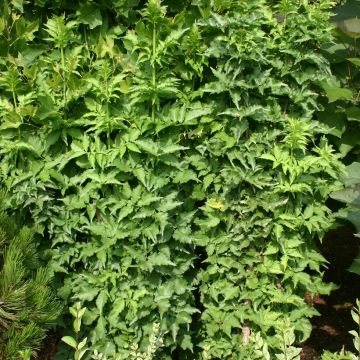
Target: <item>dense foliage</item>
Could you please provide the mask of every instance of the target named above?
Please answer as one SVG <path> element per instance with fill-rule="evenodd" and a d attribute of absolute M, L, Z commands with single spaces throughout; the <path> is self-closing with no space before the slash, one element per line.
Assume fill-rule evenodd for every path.
<path fill-rule="evenodd" d="M 0 215 L 0 360 L 11 360 L 19 358 L 19 351 L 30 349 L 35 350 L 39 345 L 50 325 L 54 323 L 60 313 L 60 308 L 49 285 L 49 274 L 46 268 L 40 267 L 35 244 L 30 229 L 25 227 L 19 228 L 17 223 L 7 214 L 1 210 Z M 3 193 L 0 193 L 0 206 L 3 207 Z"/>
<path fill-rule="evenodd" d="M 74 352 L 74 360 L 81 360 L 90 349 L 87 348 L 87 336 L 83 339 L 79 339 L 79 334 L 81 330 L 82 319 L 87 309 L 80 306 L 82 305 L 78 302 L 75 307 L 69 308 L 71 315 L 74 317 L 73 328 L 75 336 L 63 336 L 62 341 L 72 348 Z M 162 338 L 159 335 L 160 326 L 158 323 L 154 323 L 152 329 L 152 333 L 149 338 L 149 343 L 146 351 L 142 353 L 138 351 L 138 344 L 132 344 L 130 347 L 129 360 L 152 360 L 156 358 L 156 354 L 158 350 L 163 344 Z M 109 358 L 108 356 L 101 353 L 96 349 L 94 349 L 91 359 L 98 360 L 118 360 L 123 357 L 115 355 Z"/>
<path fill-rule="evenodd" d="M 2 0 L 0 53 L 1 87 L 0 110 L 0 176 L 11 194 L 11 204 L 33 218 L 38 232 L 44 235 L 43 247 L 59 282 L 59 295 L 68 303 L 82 301 L 88 309 L 82 320 L 90 332 L 89 340 L 101 353 L 128 357 L 130 343 L 137 343 L 144 352 L 154 322 L 159 322 L 165 345 L 158 359 L 173 359 L 181 350 L 181 358 L 260 359 L 296 359 L 300 351 L 290 345 L 306 338 L 312 330 L 308 318 L 318 313 L 305 302 L 305 294 L 328 293 L 332 286 L 321 282 L 321 266 L 326 262 L 316 249 L 315 242 L 331 225 L 330 212 L 324 203 L 329 194 L 339 188 L 338 176 L 343 170 L 336 153 L 323 135 L 329 131 L 328 127 L 314 120 L 313 113 L 320 109 L 316 98 L 322 90 L 318 85 L 330 76 L 330 67 L 318 48 L 331 39 L 331 26 L 328 21 L 332 2 L 327 0 L 240 1 L 224 0 L 149 1 L 145 4 L 137 0 L 59 1 L 37 0 L 33 2 Z"/>

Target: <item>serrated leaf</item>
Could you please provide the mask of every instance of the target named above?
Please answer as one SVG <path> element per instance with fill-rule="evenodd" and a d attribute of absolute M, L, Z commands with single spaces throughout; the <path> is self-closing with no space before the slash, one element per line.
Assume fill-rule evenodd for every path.
<path fill-rule="evenodd" d="M 140 167 L 137 167 L 133 172 L 137 179 L 146 187 L 147 187 L 146 180 L 146 173 L 144 169 Z"/>
<path fill-rule="evenodd" d="M 215 198 L 210 198 L 212 199 L 208 199 L 206 203 L 207 203 L 207 205 L 214 209 L 219 209 L 217 210 L 224 211 L 225 209 L 225 205 L 219 200 Z"/>
<path fill-rule="evenodd" d="M 137 145 L 140 150 L 144 150 L 146 152 L 155 156 L 157 156 L 158 152 L 158 147 L 155 142 L 154 142 L 150 140 L 135 140 L 133 143 Z"/>
<path fill-rule="evenodd" d="M 193 180 L 196 181 L 197 181 L 197 177 L 195 172 L 193 170 L 187 169 L 181 172 L 177 172 L 177 173 L 173 180 L 175 184 L 176 183 L 183 184 Z"/>
<path fill-rule="evenodd" d="M 360 208 L 360 189 L 356 188 L 347 188 L 343 190 L 341 190 L 331 194 L 331 197 L 334 199 L 344 203 L 349 204 L 356 206 Z"/>
<path fill-rule="evenodd" d="M 119 322 L 119 316 L 125 308 L 125 300 L 121 298 L 117 298 L 113 304 L 111 310 L 109 314 L 109 322 L 114 328 Z"/>
<path fill-rule="evenodd" d="M 348 58 L 347 60 L 356 65 L 356 66 L 360 66 L 360 58 Z"/>
<path fill-rule="evenodd" d="M 105 305 L 106 304 L 108 299 L 108 295 L 106 290 L 102 290 L 99 294 L 96 300 L 96 304 L 97 308 L 99 311 L 100 316 L 102 315 L 103 311 L 103 309 Z"/>
<path fill-rule="evenodd" d="M 188 350 L 193 351 L 193 345 L 191 336 L 187 334 L 185 334 L 180 341 L 180 347 L 184 350 Z"/>
<path fill-rule="evenodd" d="M 161 153 L 164 154 L 169 154 L 174 153 L 179 151 L 188 149 L 188 147 L 186 147 L 174 144 L 170 144 L 172 145 L 168 145 L 161 147 Z"/>
<path fill-rule="evenodd" d="M 99 292 L 99 289 L 92 287 L 91 287 L 88 285 L 87 285 L 80 289 L 79 289 L 76 295 L 76 298 L 81 301 L 92 301 L 96 296 Z"/>
<path fill-rule="evenodd" d="M 24 0 L 11 0 L 11 4 L 15 7 L 14 8 L 22 13 L 24 12 L 23 8 L 24 2 Z"/>
<path fill-rule="evenodd" d="M 175 266 L 175 265 L 170 259 L 170 254 L 169 252 L 165 253 L 166 252 L 161 252 L 156 254 L 156 253 L 151 255 L 148 260 L 149 264 L 152 266 L 165 266 L 163 265 L 170 266 Z"/>
<path fill-rule="evenodd" d="M 351 107 L 346 110 L 346 114 L 349 121 L 355 121 L 360 122 L 360 107 Z"/>
<path fill-rule="evenodd" d="M 356 186 L 356 185 L 360 184 L 360 163 L 358 162 L 353 162 L 353 163 L 346 167 L 346 175 L 342 176 L 342 178 L 341 179 L 346 187 Z"/>
<path fill-rule="evenodd" d="M 100 316 L 98 320 L 97 324 L 94 330 L 94 338 L 97 340 L 103 340 L 106 336 L 106 326 L 107 322 L 105 318 L 102 316 Z"/>
<path fill-rule="evenodd" d="M 230 338 L 232 335 L 232 328 L 241 328 L 241 324 L 239 320 L 234 316 L 233 315 L 229 315 L 224 319 L 223 330 L 227 336 L 228 335 Z"/>
<path fill-rule="evenodd" d="M 353 95 L 353 93 L 350 89 L 342 88 L 338 86 L 334 83 L 328 82 L 323 82 L 321 85 L 325 91 L 327 96 L 330 103 L 334 102 L 338 100 L 348 100 L 352 99 Z"/>
<path fill-rule="evenodd" d="M 356 256 L 348 270 L 349 271 L 354 273 L 358 275 L 360 275 L 360 251 Z"/>

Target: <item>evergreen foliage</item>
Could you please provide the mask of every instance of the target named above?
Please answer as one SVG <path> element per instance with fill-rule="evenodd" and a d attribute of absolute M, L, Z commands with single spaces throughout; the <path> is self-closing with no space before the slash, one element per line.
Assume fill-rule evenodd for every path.
<path fill-rule="evenodd" d="M 88 309 L 83 319 L 92 345 L 105 356 L 118 353 L 119 358 L 129 358 L 129 344 L 138 343 L 140 353 L 146 350 L 153 323 L 159 323 L 165 342 L 157 358 L 170 359 L 181 351 L 181 359 L 297 359 L 300 353 L 292 344 L 307 339 L 311 330 L 309 318 L 318 313 L 304 301 L 304 294 L 329 293 L 333 285 L 321 281 L 325 260 L 318 252 L 315 243 L 332 226 L 330 211 L 325 204 L 328 195 L 340 187 L 339 177 L 343 170 L 339 157 L 324 135 L 329 132 L 329 127 L 315 120 L 314 113 L 322 108 L 317 99 L 323 91 L 318 84 L 332 76 L 328 63 L 318 49 L 331 40 L 330 9 L 334 2 L 326 0 L 220 0 L 148 1 L 126 0 L 106 1 L 39 0 L 31 1 L 4 1 L 0 26 L 3 36 L 0 41 L 1 98 L 0 105 L 0 177 L 10 191 L 12 204 L 31 213 L 38 232 L 46 235 L 49 260 L 59 283 L 59 295 L 70 304 L 80 300 Z"/>
<path fill-rule="evenodd" d="M 25 227 L 19 228 L 14 220 L 1 210 L 0 215 L 0 333 L 0 360 L 6 360 L 19 359 L 19 351 L 29 349 L 36 350 L 50 325 L 54 323 L 60 312 L 59 304 L 54 299 L 54 295 L 49 286 L 49 275 L 47 269 L 40 267 L 38 260 L 36 247 L 30 229 Z M 4 199 L 0 198 L 0 207 Z"/>

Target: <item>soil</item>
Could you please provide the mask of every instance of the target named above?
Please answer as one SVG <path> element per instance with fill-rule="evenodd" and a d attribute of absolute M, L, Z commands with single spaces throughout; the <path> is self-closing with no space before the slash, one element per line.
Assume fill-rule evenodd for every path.
<path fill-rule="evenodd" d="M 39 350 L 38 355 L 33 359 L 36 360 L 53 360 L 55 356 L 57 350 L 57 346 L 60 341 L 62 336 L 61 332 L 55 331 L 50 331 L 47 336 L 45 340 L 44 340 L 40 349 Z"/>
<path fill-rule="evenodd" d="M 352 336 L 348 333 L 355 328 L 355 324 L 351 317 L 350 310 L 355 304 L 356 298 L 360 298 L 360 276 L 347 271 L 347 269 L 358 252 L 360 247 L 360 239 L 354 236 L 354 228 L 347 226 L 332 231 L 327 234 L 322 243 L 318 245 L 320 250 L 324 256 L 329 262 L 328 267 L 324 274 L 324 280 L 327 282 L 333 282 L 339 286 L 338 290 L 332 292 L 330 296 L 317 296 L 311 301 L 321 315 L 313 318 L 312 322 L 313 326 L 312 336 L 302 345 L 303 350 L 301 356 L 301 360 L 319 360 L 323 350 L 328 350 L 334 352 L 339 351 L 342 349 L 354 351 Z M 61 333 L 57 332 L 50 332 L 43 345 L 36 360 L 53 360 L 56 352 L 57 345 L 61 338 Z"/>

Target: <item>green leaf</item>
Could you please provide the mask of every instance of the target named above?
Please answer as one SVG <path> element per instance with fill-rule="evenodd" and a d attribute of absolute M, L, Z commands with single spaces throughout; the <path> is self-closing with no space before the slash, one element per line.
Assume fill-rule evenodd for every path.
<path fill-rule="evenodd" d="M 78 18 L 79 22 L 84 24 L 88 24 L 90 29 L 93 29 L 97 27 L 102 25 L 102 18 L 100 10 L 96 5 L 87 3 L 82 3 L 84 4 L 80 4 L 80 7 L 78 11 Z"/>
<path fill-rule="evenodd" d="M 239 320 L 233 315 L 229 315 L 224 319 L 223 330 L 227 336 L 232 337 L 232 328 L 241 328 L 241 325 Z"/>
<path fill-rule="evenodd" d="M 61 340 L 71 347 L 75 349 L 77 349 L 77 343 L 75 339 L 70 336 L 63 336 Z"/>
<path fill-rule="evenodd" d="M 347 188 L 343 190 L 341 190 L 331 194 L 331 197 L 336 200 L 340 201 L 340 202 L 360 207 L 360 190 L 357 188 Z"/>
<path fill-rule="evenodd" d="M 354 208 L 350 207 L 343 210 L 338 211 L 338 212 L 334 214 L 339 218 L 345 219 L 351 222 L 355 227 L 358 234 L 359 236 L 360 234 L 360 208 L 358 207 Z M 359 204 L 360 200 L 360 197 L 357 198 Z"/>
<path fill-rule="evenodd" d="M 224 132 L 220 132 L 215 135 L 215 138 L 217 138 L 225 142 L 225 146 L 226 148 L 230 148 L 234 146 L 236 143 L 236 139 L 228 135 Z"/>
<path fill-rule="evenodd" d="M 23 8 L 24 2 L 24 0 L 11 0 L 11 4 L 15 7 L 14 8 L 22 13 L 24 12 Z"/>
<path fill-rule="evenodd" d="M 209 215 L 207 219 L 197 219 L 196 222 L 200 227 L 208 228 L 212 228 L 217 226 L 220 222 L 220 219 L 217 217 Z"/>
<path fill-rule="evenodd" d="M 347 117 L 349 121 L 355 121 L 360 122 L 360 107 L 351 107 L 346 110 Z"/>
<path fill-rule="evenodd" d="M 360 184 L 360 164 L 359 162 L 355 162 L 346 167 L 346 175 L 342 177 L 341 181 L 343 181 L 345 186 L 348 187 L 354 186 Z"/>
<path fill-rule="evenodd" d="M 140 149 L 145 151 L 146 152 L 155 156 L 157 156 L 158 152 L 158 147 L 156 143 L 150 140 L 136 140 L 132 143 L 135 143 Z"/>
<path fill-rule="evenodd" d="M 322 86 L 325 91 L 330 103 L 334 102 L 338 100 L 348 100 L 352 99 L 353 95 L 353 92 L 349 89 L 342 88 L 338 86 L 334 83 L 326 82 L 327 83 L 322 83 Z"/>
<path fill-rule="evenodd" d="M 333 19 L 335 21 L 339 21 L 348 19 L 354 17 L 354 14 L 358 14 L 360 11 L 360 6 L 359 2 L 355 0 L 356 1 L 348 1 L 340 3 L 333 9 L 334 14 Z"/>
<path fill-rule="evenodd" d="M 184 311 L 182 311 L 177 315 L 176 320 L 177 324 L 190 324 L 192 322 L 192 318 L 190 314 Z"/>
<path fill-rule="evenodd" d="M 78 344 L 77 348 L 80 350 L 85 346 L 87 342 L 87 338 L 86 337 Z"/>
<path fill-rule="evenodd" d="M 355 131 L 351 130 L 353 129 L 348 128 L 340 139 L 335 139 L 335 141 L 334 141 L 337 145 L 343 157 L 347 155 L 351 150 L 359 144 L 359 134 Z"/>
<path fill-rule="evenodd" d="M 196 174 L 193 170 L 187 169 L 183 171 L 177 173 L 173 180 L 175 184 L 176 183 L 183 184 L 193 180 L 196 181 L 198 180 Z"/>
<path fill-rule="evenodd" d="M 79 360 L 81 360 L 87 351 L 89 351 L 89 349 L 86 349 L 79 352 Z"/>
<path fill-rule="evenodd" d="M 354 64 L 354 65 L 359 66 L 360 66 L 360 58 L 348 58 L 347 60 Z"/>
<path fill-rule="evenodd" d="M 188 149 L 188 147 L 186 147 L 174 144 L 169 144 L 171 145 L 168 145 L 161 147 L 161 150 L 162 154 L 168 154 L 175 153 L 179 151 Z"/>
<path fill-rule="evenodd" d="M 349 271 L 354 273 L 360 275 L 360 251 L 359 251 L 348 270 Z"/>
<path fill-rule="evenodd" d="M 16 60 L 18 66 L 22 66 L 22 67 L 26 68 L 35 63 L 39 56 L 44 53 L 46 49 L 44 47 L 37 45 L 33 45 L 35 46 L 27 46 L 23 51 L 19 52 L 18 56 Z"/>
<path fill-rule="evenodd" d="M 353 33 L 354 37 L 356 38 L 360 36 L 360 19 L 356 17 L 354 17 L 343 21 L 343 23 L 347 32 L 349 33 Z"/>
<path fill-rule="evenodd" d="M 105 318 L 102 316 L 100 316 L 98 320 L 97 324 L 94 330 L 94 337 L 96 341 L 106 338 L 106 326 L 107 322 Z"/>
<path fill-rule="evenodd" d="M 193 345 L 191 336 L 187 334 L 186 334 L 181 338 L 180 343 L 180 347 L 184 350 L 188 350 L 193 351 Z"/>
<path fill-rule="evenodd" d="M 99 311 L 100 316 L 102 315 L 103 311 L 103 309 L 105 305 L 106 304 L 108 299 L 108 295 L 106 290 L 102 290 L 99 294 L 96 300 L 96 304 L 97 308 Z"/>
<path fill-rule="evenodd" d="M 133 172 L 137 179 L 146 187 L 147 187 L 146 180 L 146 174 L 145 170 L 141 167 L 137 167 Z"/>
<path fill-rule="evenodd" d="M 119 316 L 125 308 L 125 303 L 124 299 L 118 297 L 112 305 L 112 307 L 108 317 L 109 318 L 109 322 L 111 326 L 116 327 L 117 325 L 120 321 Z"/>
<path fill-rule="evenodd" d="M 92 287 L 91 288 L 88 284 L 84 284 L 84 286 L 80 289 L 78 291 L 76 295 L 76 298 L 81 301 L 92 301 L 96 296 L 99 292 L 99 289 Z"/>
<path fill-rule="evenodd" d="M 74 38 L 74 33 L 73 35 L 72 29 L 78 24 L 74 21 L 70 21 L 66 22 L 65 15 L 55 16 L 49 18 L 45 25 L 45 31 L 48 33 L 49 37 L 44 39 L 45 41 L 53 42 L 55 46 L 59 48 L 63 48 L 69 43 L 73 42 Z"/>
<path fill-rule="evenodd" d="M 99 316 L 99 314 L 95 308 L 91 309 L 89 309 L 89 310 L 85 312 L 82 321 L 83 319 L 84 324 L 89 325 L 93 324 L 93 323 Z"/>
<path fill-rule="evenodd" d="M 337 137 L 341 139 L 342 135 L 345 133 L 347 126 L 347 120 L 345 115 L 344 112 L 341 112 L 337 111 L 335 104 L 327 106 L 326 111 L 320 113 L 319 116 L 319 121 L 323 124 L 327 125 L 330 128 L 328 133 Z"/>
<path fill-rule="evenodd" d="M 148 262 L 150 266 L 165 266 L 163 265 L 171 266 L 175 266 L 175 264 L 171 261 L 170 256 L 170 252 L 168 248 L 166 250 L 166 248 L 159 253 L 154 253 L 148 258 Z"/>

